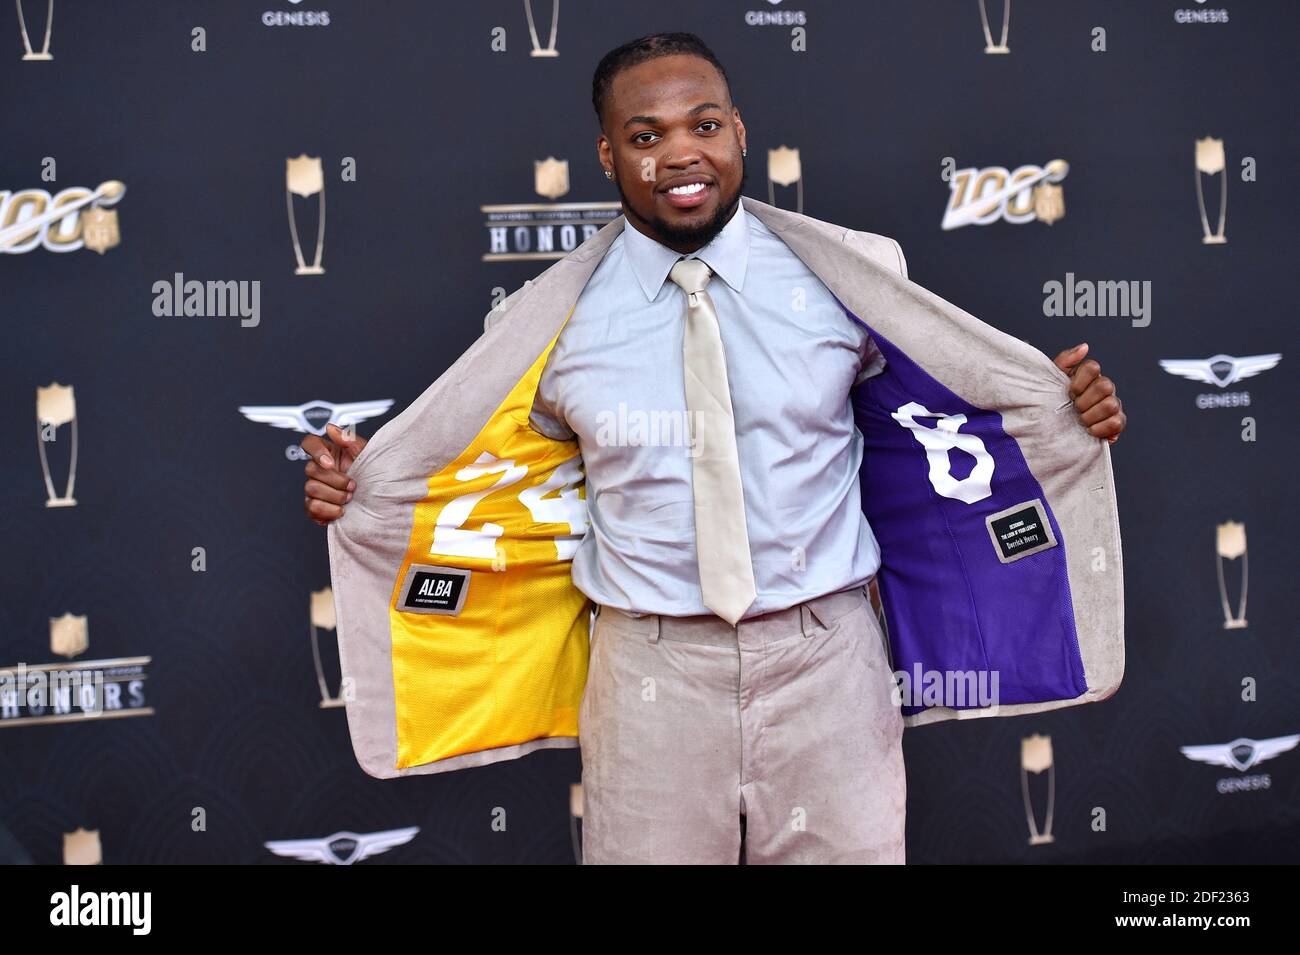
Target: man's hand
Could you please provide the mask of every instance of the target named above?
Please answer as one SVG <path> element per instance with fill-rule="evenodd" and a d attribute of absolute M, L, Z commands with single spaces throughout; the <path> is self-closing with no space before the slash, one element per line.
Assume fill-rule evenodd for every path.
<path fill-rule="evenodd" d="M 336 425 L 328 424 L 326 428 L 328 439 L 309 434 L 299 445 L 311 456 L 305 467 L 306 477 L 304 506 L 309 518 L 324 527 L 342 515 L 345 504 L 351 500 L 357 483 L 347 476 L 347 471 L 366 445 L 366 439 L 354 434 L 350 436 Z"/>
<path fill-rule="evenodd" d="M 1070 376 L 1069 392 L 1082 423 L 1093 436 L 1106 439 L 1113 444 L 1126 426 L 1126 419 L 1120 399 L 1115 395 L 1115 383 L 1109 378 L 1102 375 L 1099 363 L 1094 359 L 1083 360 L 1089 350 L 1086 342 L 1060 353 L 1053 362 Z"/>

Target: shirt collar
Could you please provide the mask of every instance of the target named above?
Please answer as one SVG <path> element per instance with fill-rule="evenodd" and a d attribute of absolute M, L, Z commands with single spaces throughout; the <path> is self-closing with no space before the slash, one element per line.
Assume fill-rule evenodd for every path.
<path fill-rule="evenodd" d="M 719 233 L 704 247 L 685 257 L 699 257 L 736 292 L 741 290 L 745 276 L 749 246 L 749 229 L 748 216 L 741 198 L 731 218 Z M 654 301 L 667 278 L 672 267 L 682 255 L 640 232 L 629 223 L 622 231 L 625 255 L 648 301 Z"/>

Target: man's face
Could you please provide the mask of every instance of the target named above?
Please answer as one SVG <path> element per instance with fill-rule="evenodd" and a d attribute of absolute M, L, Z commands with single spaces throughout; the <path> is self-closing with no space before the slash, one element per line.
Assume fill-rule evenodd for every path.
<path fill-rule="evenodd" d="M 723 78 L 709 61 L 691 55 L 671 55 L 654 59 L 617 73 L 604 105 L 604 127 L 597 143 L 601 164 L 614 175 L 628 222 L 646 235 L 681 253 L 697 251 L 718 233 L 734 212 L 746 178 L 743 158 L 745 130 L 738 111 L 732 106 Z"/>

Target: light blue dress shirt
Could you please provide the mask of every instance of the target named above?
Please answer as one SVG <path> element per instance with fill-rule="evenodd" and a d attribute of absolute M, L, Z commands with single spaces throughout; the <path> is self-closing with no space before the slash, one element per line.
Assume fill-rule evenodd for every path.
<path fill-rule="evenodd" d="M 712 241 L 695 253 L 715 272 L 707 288 L 719 317 L 735 421 L 747 527 L 757 595 L 744 618 L 787 608 L 821 595 L 865 584 L 879 567 L 879 546 L 861 510 L 859 476 L 864 441 L 854 422 L 849 393 L 854 382 L 882 370 L 883 359 L 864 328 L 846 315 L 816 275 L 756 217 L 745 212 L 742 198 L 733 217 Z M 682 352 L 686 301 L 667 274 L 681 255 L 641 233 L 629 222 L 607 251 L 580 296 L 544 368 L 531 417 L 532 427 L 555 438 L 577 437 L 585 467 L 590 527 L 573 560 L 574 584 L 595 602 L 637 614 L 691 615 L 711 613 L 703 606 L 696 560 L 690 447 Z"/>

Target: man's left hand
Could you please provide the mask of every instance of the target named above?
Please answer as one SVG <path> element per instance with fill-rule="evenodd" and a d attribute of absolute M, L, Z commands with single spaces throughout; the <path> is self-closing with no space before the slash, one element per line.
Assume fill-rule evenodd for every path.
<path fill-rule="evenodd" d="M 1055 364 L 1070 376 L 1069 392 L 1081 422 L 1094 437 L 1106 439 L 1113 444 L 1126 426 L 1126 418 L 1113 380 L 1101 374 L 1100 364 L 1094 359 L 1084 360 L 1088 350 L 1088 343 L 1082 343 L 1060 353 L 1054 360 Z"/>

